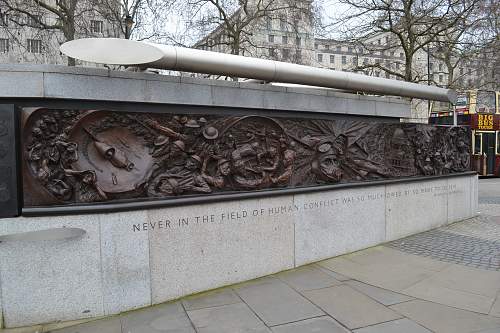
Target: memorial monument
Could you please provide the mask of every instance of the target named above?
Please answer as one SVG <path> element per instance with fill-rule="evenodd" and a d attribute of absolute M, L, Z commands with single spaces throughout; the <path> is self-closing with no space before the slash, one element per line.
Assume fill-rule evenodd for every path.
<path fill-rule="evenodd" d="M 6 327 L 110 315 L 269 274 L 371 246 L 473 216 L 477 210 L 477 175 L 470 171 L 470 133 L 466 128 L 400 123 L 398 119 L 410 113 L 408 100 L 348 94 L 344 90 L 452 101 L 455 93 L 446 89 L 258 59 L 112 39 L 91 39 L 71 42 L 62 46 L 63 53 L 88 61 L 209 73 L 336 88 L 344 91 L 278 87 L 265 85 L 162 76 L 154 74 L 43 66 L 0 66 L 0 286 L 0 312 Z"/>

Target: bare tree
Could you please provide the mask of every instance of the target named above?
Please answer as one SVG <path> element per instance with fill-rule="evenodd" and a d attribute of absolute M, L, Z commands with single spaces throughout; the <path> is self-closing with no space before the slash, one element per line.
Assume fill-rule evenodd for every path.
<path fill-rule="evenodd" d="M 268 26 L 275 20 L 284 28 L 290 31 L 297 30 L 301 21 L 310 19 L 311 13 L 311 1 L 305 0 L 278 1 L 268 0 L 188 0 L 177 3 L 182 3 L 181 9 L 185 25 L 196 47 L 205 48 L 213 48 L 219 46 L 227 52 L 232 54 L 255 55 L 255 50 L 263 47 L 261 41 L 254 41 L 254 30 Z"/>
<path fill-rule="evenodd" d="M 469 14 L 469 15 L 452 27 L 437 40 L 432 43 L 431 57 L 443 62 L 446 67 L 445 71 L 438 72 L 438 74 L 447 74 L 447 87 L 460 89 L 467 88 L 471 88 L 468 81 L 465 78 L 469 71 L 464 71 L 464 67 L 474 67 L 475 75 L 478 78 L 473 83 L 474 87 L 479 89 L 489 87 L 497 91 L 498 85 L 498 74 L 494 70 L 500 66 L 498 56 L 500 51 L 498 42 L 499 36 L 498 26 L 500 5 L 494 1 L 484 1 L 476 4 Z"/>
<path fill-rule="evenodd" d="M 174 1 L 168 0 L 87 0 L 92 2 L 95 10 L 108 22 L 113 22 L 118 30 L 118 34 L 127 38 L 132 38 L 138 40 L 159 40 L 167 34 L 164 24 L 169 18 Z"/>
<path fill-rule="evenodd" d="M 127 29 L 142 28 L 142 19 L 145 15 L 146 0 L 47 0 L 0 0 L 0 9 L 3 17 L 8 21 L 4 28 L 10 38 L 21 48 L 30 48 L 29 41 L 20 40 L 28 35 L 36 34 L 43 44 L 46 52 L 52 51 L 57 55 L 59 44 L 79 38 L 88 37 L 123 37 Z M 75 59 L 68 58 L 67 65 L 75 66 Z M 132 25 L 128 27 L 126 18 L 131 18 Z M 24 29 L 24 34 L 18 33 Z"/>
<path fill-rule="evenodd" d="M 425 79 L 421 70 L 416 70 L 415 65 L 417 56 L 431 47 L 434 42 L 442 40 L 458 24 L 465 21 L 480 0 L 395 0 L 391 1 L 385 0 L 339 0 L 343 5 L 348 6 L 349 10 L 342 19 L 335 22 L 334 26 L 338 28 L 343 26 L 349 28 L 344 31 L 345 38 L 360 45 L 360 54 L 366 53 L 373 54 L 379 51 L 381 56 L 389 54 L 393 57 L 398 53 L 402 54 L 401 60 L 405 69 L 400 70 L 394 68 L 392 61 L 358 64 L 355 70 L 380 69 L 388 74 L 406 81 L 417 82 Z"/>

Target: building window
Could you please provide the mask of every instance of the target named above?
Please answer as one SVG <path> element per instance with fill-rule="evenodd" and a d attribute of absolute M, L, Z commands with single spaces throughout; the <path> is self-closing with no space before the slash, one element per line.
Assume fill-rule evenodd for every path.
<path fill-rule="evenodd" d="M 282 44 L 288 44 L 288 36 L 282 36 Z"/>
<path fill-rule="evenodd" d="M 394 57 L 395 56 L 395 52 L 393 51 L 391 51 L 390 54 L 391 57 Z"/>
<path fill-rule="evenodd" d="M 357 57 L 353 57 L 351 60 L 353 65 L 357 65 Z"/>
<path fill-rule="evenodd" d="M 270 35 L 268 36 L 268 40 L 271 44 L 272 43 L 274 42 L 274 37 L 276 36 L 272 35 Z"/>
<path fill-rule="evenodd" d="M 300 37 L 296 37 L 295 42 L 296 46 L 300 46 L 301 44 L 301 38 Z"/>
<path fill-rule="evenodd" d="M 282 52 L 283 59 L 286 60 L 290 58 L 290 50 L 288 49 L 283 49 Z"/>
<path fill-rule="evenodd" d="M 329 50 L 329 45 L 327 44 L 325 44 L 324 47 L 325 50 Z"/>
<path fill-rule="evenodd" d="M 385 72 L 385 77 L 389 79 L 390 79 L 390 74 L 387 72 Z"/>
<path fill-rule="evenodd" d="M 388 44 L 389 42 L 389 38 L 387 35 L 385 38 L 385 43 Z"/>
<path fill-rule="evenodd" d="M 318 49 L 318 43 L 315 43 L 314 46 L 315 49 Z"/>
<path fill-rule="evenodd" d="M 400 63 L 398 62 L 396 62 L 396 69 L 398 69 L 399 71 L 400 67 Z"/>
<path fill-rule="evenodd" d="M 302 59 L 301 50 L 296 50 L 295 55 L 295 63 L 301 63 L 302 61 Z"/>
<path fill-rule="evenodd" d="M 91 32 L 94 33 L 103 33 L 103 21 L 95 20 L 91 20 Z"/>
<path fill-rule="evenodd" d="M 37 39 L 29 39 L 28 38 L 27 43 L 28 52 L 33 53 L 41 53 L 42 51 L 42 45 L 41 40 Z"/>
<path fill-rule="evenodd" d="M 434 63 L 430 62 L 432 63 L 429 63 L 429 67 L 431 71 L 432 70 L 434 69 Z"/>
<path fill-rule="evenodd" d="M 381 39 L 378 39 L 377 42 L 378 45 L 381 45 Z"/>
<path fill-rule="evenodd" d="M 368 58 L 364 58 L 363 60 L 363 64 L 365 65 L 368 64 Z"/>
<path fill-rule="evenodd" d="M 352 47 L 348 47 L 348 52 L 351 53 L 352 53 Z"/>
<path fill-rule="evenodd" d="M 8 21 L 7 14 L 0 12 L 0 26 L 8 26 Z"/>
<path fill-rule="evenodd" d="M 443 75 L 439 75 L 439 82 L 442 83 L 443 81 Z"/>
<path fill-rule="evenodd" d="M 336 50 L 337 48 L 337 52 L 341 52 L 342 50 L 341 46 L 337 46 Z"/>
<path fill-rule="evenodd" d="M 40 27 L 40 23 L 42 18 L 41 17 L 40 15 L 28 15 L 27 18 L 26 24 L 31 27 L 35 27 L 36 28 Z"/>
<path fill-rule="evenodd" d="M 269 48 L 268 50 L 268 54 L 270 58 L 275 59 L 276 55 L 275 50 L 274 48 Z"/>
<path fill-rule="evenodd" d="M 399 53 L 399 57 L 402 58 L 404 57 L 404 54 L 403 53 Z"/>
<path fill-rule="evenodd" d="M 342 64 L 346 64 L 347 63 L 347 59 L 346 56 L 342 56 L 341 60 L 342 58 L 341 62 L 342 60 Z"/>
<path fill-rule="evenodd" d="M 286 30 L 286 17 L 283 15 L 281 15 L 280 18 L 280 29 L 282 30 Z"/>
<path fill-rule="evenodd" d="M 271 17 L 267 17 L 266 20 L 266 26 L 267 30 L 272 30 L 272 19 Z"/>
<path fill-rule="evenodd" d="M 472 71 L 471 68 L 468 68 L 467 71 L 468 75 L 472 75 Z"/>
<path fill-rule="evenodd" d="M 335 56 L 334 55 L 330 55 L 330 63 L 334 63 L 335 59 Z"/>
<path fill-rule="evenodd" d="M 9 40 L 7 39 L 2 39 L 4 38 L 0 39 L 0 53 L 7 53 L 9 50 Z"/>
<path fill-rule="evenodd" d="M 439 71 L 441 71 L 443 70 L 443 65 L 441 63 L 438 65 Z"/>
<path fill-rule="evenodd" d="M 322 54 L 318 54 L 317 56 L 318 62 L 323 62 L 323 55 Z"/>

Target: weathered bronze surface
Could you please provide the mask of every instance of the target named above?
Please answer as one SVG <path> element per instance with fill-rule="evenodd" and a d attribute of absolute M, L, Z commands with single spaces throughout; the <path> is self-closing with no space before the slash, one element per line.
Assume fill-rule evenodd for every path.
<path fill-rule="evenodd" d="M 470 134 L 465 128 L 442 128 L 417 124 L 389 124 L 359 121 L 290 119 L 250 116 L 234 117 L 211 115 L 180 115 L 105 111 L 57 110 L 39 109 L 31 114 L 24 126 L 24 160 L 26 164 L 25 178 L 31 178 L 39 188 L 35 195 L 25 196 L 25 204 L 32 206 L 44 204 L 86 203 L 137 198 L 167 198 L 188 195 L 205 195 L 216 192 L 249 191 L 276 188 L 309 186 L 424 175 L 438 175 L 468 171 L 470 167 Z"/>
<path fill-rule="evenodd" d="M 11 217 L 19 215 L 20 207 L 18 197 L 18 189 L 19 187 L 17 173 L 17 168 L 16 137 L 16 124 L 15 109 L 14 105 L 0 105 L 0 217 Z"/>

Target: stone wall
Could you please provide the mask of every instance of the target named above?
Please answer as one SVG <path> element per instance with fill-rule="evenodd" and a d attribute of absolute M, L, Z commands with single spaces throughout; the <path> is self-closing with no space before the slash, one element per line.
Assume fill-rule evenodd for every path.
<path fill-rule="evenodd" d="M 65 240 L 17 241 L 0 243 L 0 302 L 6 328 L 39 323 L 109 315 L 174 299 L 187 295 L 259 277 L 379 244 L 474 216 L 477 209 L 477 176 L 473 173 L 436 178 L 399 180 L 383 183 L 343 186 L 338 188 L 307 193 L 147 210 L 120 213 L 67 216 L 10 218 L 1 220 L 0 235 L 62 227 L 82 228 L 87 232 L 84 236 Z"/>

